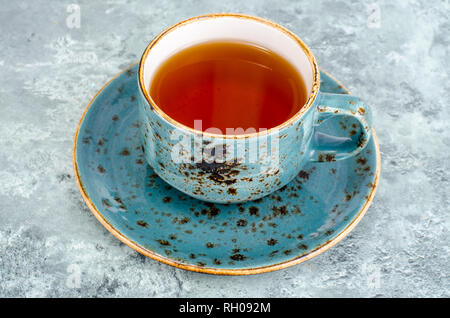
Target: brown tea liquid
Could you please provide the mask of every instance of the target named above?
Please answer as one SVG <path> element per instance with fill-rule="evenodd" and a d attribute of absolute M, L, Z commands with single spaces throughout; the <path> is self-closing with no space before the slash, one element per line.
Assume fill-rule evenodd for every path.
<path fill-rule="evenodd" d="M 222 134 L 240 134 L 231 132 L 227 128 L 242 128 L 246 130 L 253 127 L 257 132 L 261 129 L 270 129 L 283 123 L 300 110 L 306 102 L 307 94 L 304 82 L 293 66 L 279 55 L 266 49 L 247 43 L 225 42 L 208 42 L 192 46 L 180 51 L 169 58 L 158 69 L 150 86 L 150 94 L 157 105 L 171 118 L 189 127 L 194 128 L 194 120 L 201 120 L 201 126 L 203 131 L 209 128 L 219 128 Z"/>

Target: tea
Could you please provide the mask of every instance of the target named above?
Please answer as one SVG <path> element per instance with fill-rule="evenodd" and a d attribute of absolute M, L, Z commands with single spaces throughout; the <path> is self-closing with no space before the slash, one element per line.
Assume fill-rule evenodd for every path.
<path fill-rule="evenodd" d="M 237 134 L 248 133 L 275 127 L 286 121 L 301 109 L 307 100 L 307 92 L 302 78 L 293 66 L 281 56 L 262 47 L 247 43 L 221 41 L 219 42 L 207 42 L 191 46 L 176 53 L 166 60 L 158 69 L 150 85 L 150 94 L 157 105 L 170 117 L 180 123 L 192 128 L 199 129 L 197 123 L 194 128 L 194 120 L 201 120 L 201 130 L 215 133 L 228 134 Z M 234 130 L 242 127 L 240 131 Z"/>

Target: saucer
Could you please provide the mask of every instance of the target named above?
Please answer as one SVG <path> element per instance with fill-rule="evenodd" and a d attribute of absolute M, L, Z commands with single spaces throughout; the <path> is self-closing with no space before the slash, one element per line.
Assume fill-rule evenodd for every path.
<path fill-rule="evenodd" d="M 78 127 L 74 143 L 73 155 L 75 174 L 82 196 L 97 219 L 116 237 L 140 253 L 169 265 L 193 271 L 217 274 L 237 275 L 261 273 L 285 268 L 309 259 L 323 252 L 337 243 L 351 231 L 361 219 L 372 201 L 378 182 L 380 167 L 379 149 L 374 131 L 368 146 L 357 156 L 336 162 L 308 163 L 294 180 L 279 190 L 261 199 L 240 204 L 216 204 L 200 201 L 178 191 L 159 178 L 145 161 L 140 142 L 137 100 L 138 93 L 137 72 L 138 65 L 134 64 L 110 80 L 94 97 L 85 110 Z M 345 134 L 351 127 L 351 118 L 339 117 L 320 126 L 323 131 L 334 135 Z M 325 72 L 321 70 L 321 91 L 346 94 L 346 88 Z"/>

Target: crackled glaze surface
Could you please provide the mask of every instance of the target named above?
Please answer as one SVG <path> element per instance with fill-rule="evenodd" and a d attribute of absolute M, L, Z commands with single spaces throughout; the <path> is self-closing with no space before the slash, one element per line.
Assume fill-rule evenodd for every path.
<path fill-rule="evenodd" d="M 374 140 L 358 155 L 347 160 L 306 164 L 294 180 L 279 190 L 259 200 L 227 205 L 210 203 L 191 198 L 167 184 L 146 163 L 141 145 L 139 112 L 136 96 L 137 95 L 136 65 L 121 74 L 106 86 L 91 103 L 79 128 L 76 145 L 76 161 L 79 177 L 88 204 L 92 204 L 95 214 L 112 227 L 113 233 L 126 238 L 125 242 L 135 248 L 139 248 L 145 254 L 173 265 L 199 271 L 223 273 L 239 273 L 240 269 L 257 271 L 262 268 L 310 257 L 311 253 L 332 241 L 358 217 L 369 202 L 376 183 L 377 149 Z M 320 129 L 337 136 L 346 136 L 352 128 L 352 118 L 338 117 L 327 120 Z M 342 91 L 340 85 L 322 72 L 323 90 Z"/>

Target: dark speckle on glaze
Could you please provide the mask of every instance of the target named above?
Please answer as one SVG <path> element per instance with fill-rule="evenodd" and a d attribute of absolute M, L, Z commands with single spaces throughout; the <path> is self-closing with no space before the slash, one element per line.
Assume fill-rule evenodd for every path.
<path fill-rule="evenodd" d="M 301 170 L 298 174 L 298 175 L 301 179 L 308 180 L 309 178 L 309 173 L 307 171 L 303 170 Z"/>
<path fill-rule="evenodd" d="M 216 216 L 220 213 L 220 211 L 214 203 L 207 202 L 203 203 L 208 207 L 201 210 L 201 212 L 202 215 L 207 215 L 209 219 L 210 219 Z"/>
<path fill-rule="evenodd" d="M 148 223 L 143 220 L 138 220 L 136 223 L 138 226 L 146 228 L 148 227 Z"/>
<path fill-rule="evenodd" d="M 276 207 L 278 206 L 272 206 L 273 216 L 284 216 L 288 214 L 288 210 L 287 210 L 286 206 Z"/>
<path fill-rule="evenodd" d="M 103 167 L 100 163 L 97 167 L 98 172 L 102 174 L 104 174 L 106 171 L 104 167 Z"/>
<path fill-rule="evenodd" d="M 332 162 L 336 161 L 335 155 L 333 154 L 326 154 L 325 159 L 326 162 Z"/>
<path fill-rule="evenodd" d="M 298 245 L 298 248 L 302 250 L 307 250 L 308 248 L 308 246 L 302 243 Z"/>
<path fill-rule="evenodd" d="M 275 245 L 278 241 L 275 239 L 272 238 L 268 240 L 267 243 L 270 247 L 271 246 Z"/>
<path fill-rule="evenodd" d="M 172 221 L 172 223 L 177 223 L 181 225 L 185 224 L 189 222 L 190 222 L 190 218 L 188 217 L 184 217 L 180 219 L 179 217 L 175 217 Z"/>
<path fill-rule="evenodd" d="M 129 156 L 130 154 L 130 150 L 129 152 L 128 148 L 123 148 L 121 152 L 120 153 L 121 156 Z"/>
<path fill-rule="evenodd" d="M 254 206 L 250 206 L 249 209 L 249 213 L 250 215 L 259 216 L 259 211 L 258 207 Z"/>
<path fill-rule="evenodd" d="M 357 163 L 361 165 L 365 165 L 367 163 L 367 159 L 366 158 L 358 157 L 356 160 Z"/>
<path fill-rule="evenodd" d="M 239 227 L 243 227 L 247 225 L 247 220 L 241 219 L 237 221 L 237 226 Z"/>
<path fill-rule="evenodd" d="M 235 163 L 230 163 L 210 162 L 203 161 L 196 164 L 196 168 L 201 172 L 197 173 L 201 176 L 204 174 L 207 174 L 209 179 L 219 184 L 229 185 L 233 184 L 237 181 L 235 177 L 239 174 L 239 170 L 236 169 L 238 165 Z"/>
<path fill-rule="evenodd" d="M 246 256 L 242 254 L 237 253 L 232 255 L 231 254 L 230 258 L 235 261 L 244 261 L 246 258 Z"/>
<path fill-rule="evenodd" d="M 103 205 L 107 208 L 111 208 L 112 206 L 109 200 L 107 199 L 103 199 L 102 201 Z"/>
<path fill-rule="evenodd" d="M 160 244 L 164 246 L 169 246 L 171 245 L 170 242 L 169 242 L 166 240 L 157 239 L 156 241 Z"/>

